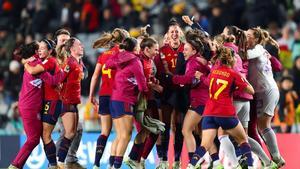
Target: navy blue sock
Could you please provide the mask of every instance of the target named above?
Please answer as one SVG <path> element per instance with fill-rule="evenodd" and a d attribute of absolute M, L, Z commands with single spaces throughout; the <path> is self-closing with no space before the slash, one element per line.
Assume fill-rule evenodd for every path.
<path fill-rule="evenodd" d="M 236 156 L 237 157 L 241 156 L 242 154 L 240 148 L 240 147 L 237 142 L 232 139 L 229 140 L 231 140 L 233 145 L 234 145 Z"/>
<path fill-rule="evenodd" d="M 102 156 L 103 155 L 107 140 L 107 136 L 103 135 L 100 135 L 97 140 L 97 145 L 96 150 L 95 157 L 94 166 L 95 164 L 98 168 L 100 165 L 100 160 Z"/>
<path fill-rule="evenodd" d="M 243 156 L 247 157 L 247 165 L 249 166 L 253 166 L 253 160 L 251 152 L 251 148 L 249 144 L 250 143 L 244 142 L 246 143 L 242 143 L 240 146 L 241 154 L 242 152 Z"/>
<path fill-rule="evenodd" d="M 143 153 L 144 143 L 136 144 L 135 142 L 134 144 L 129 155 L 130 159 L 134 160 L 139 162 L 142 154 Z"/>
<path fill-rule="evenodd" d="M 114 168 L 117 169 L 121 168 L 122 163 L 123 159 L 123 156 L 115 156 L 114 161 Z"/>
<path fill-rule="evenodd" d="M 191 160 L 190 161 L 190 165 L 191 163 L 194 167 L 200 159 L 205 155 L 206 151 L 206 149 L 202 146 L 201 146 L 197 148 Z"/>
<path fill-rule="evenodd" d="M 114 162 L 114 160 L 115 156 L 110 156 L 109 159 L 109 165 L 112 166 L 113 166 Z"/>
<path fill-rule="evenodd" d="M 167 161 L 168 159 L 167 155 L 168 151 L 169 144 L 170 134 L 170 125 L 166 124 L 165 130 L 163 134 L 162 132 L 161 138 L 162 154 L 162 159 L 163 161 Z"/>
<path fill-rule="evenodd" d="M 196 147 L 199 147 L 201 144 L 201 139 L 199 134 L 194 134 L 196 133 L 193 134 L 195 139 L 196 145 Z"/>
<path fill-rule="evenodd" d="M 182 128 L 182 124 L 180 123 L 176 123 L 175 139 L 174 147 L 175 155 L 175 161 L 180 161 L 181 153 L 182 151 L 183 141 Z"/>
<path fill-rule="evenodd" d="M 188 152 L 189 161 L 192 159 L 194 152 Z"/>
<path fill-rule="evenodd" d="M 57 165 L 56 152 L 56 147 L 52 139 L 51 142 L 45 145 L 44 144 L 44 149 L 45 153 L 50 165 L 53 166 Z"/>
<path fill-rule="evenodd" d="M 219 158 L 218 153 L 215 153 L 210 155 L 213 162 L 219 160 Z"/>
<path fill-rule="evenodd" d="M 64 137 L 61 142 L 58 152 L 58 161 L 64 163 L 66 157 L 68 153 L 69 148 L 71 144 L 72 140 L 65 137 Z"/>
<path fill-rule="evenodd" d="M 163 155 L 162 150 L 162 145 L 156 145 L 157 153 L 158 157 L 161 159 L 162 159 L 162 155 L 163 157 L 162 153 Z"/>

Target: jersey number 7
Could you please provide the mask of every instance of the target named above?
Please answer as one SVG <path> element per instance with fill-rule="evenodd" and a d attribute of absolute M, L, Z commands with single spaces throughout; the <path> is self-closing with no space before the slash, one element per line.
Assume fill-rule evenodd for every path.
<path fill-rule="evenodd" d="M 213 77 L 210 82 L 209 93 L 210 98 L 214 97 L 212 98 L 216 100 L 217 100 L 219 95 L 220 95 L 220 94 L 228 85 L 228 81 L 220 79 L 216 79 L 216 81 L 217 85 L 221 84 L 221 85 L 215 93 L 212 93 L 211 89 L 213 84 L 215 80 Z"/>

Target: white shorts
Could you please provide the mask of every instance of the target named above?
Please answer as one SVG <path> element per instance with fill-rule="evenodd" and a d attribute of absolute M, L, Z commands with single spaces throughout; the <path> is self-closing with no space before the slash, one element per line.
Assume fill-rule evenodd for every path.
<path fill-rule="evenodd" d="M 234 103 L 235 109 L 238 117 L 241 123 L 244 128 L 248 128 L 248 123 L 250 119 L 250 101 L 241 101 L 235 100 Z"/>
<path fill-rule="evenodd" d="M 274 111 L 278 103 L 279 99 L 279 90 L 277 89 L 270 89 L 270 90 L 263 92 L 261 92 L 255 93 L 254 97 L 256 101 L 256 105 L 257 117 L 260 117 L 266 114 L 273 117 L 274 115 Z"/>

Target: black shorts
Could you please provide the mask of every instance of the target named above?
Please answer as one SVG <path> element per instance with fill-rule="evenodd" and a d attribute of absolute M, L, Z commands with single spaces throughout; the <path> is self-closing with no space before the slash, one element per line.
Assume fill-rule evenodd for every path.
<path fill-rule="evenodd" d="M 63 102 L 62 110 L 62 114 L 63 114 L 67 112 L 78 113 L 78 111 L 77 104 L 64 104 Z"/>
<path fill-rule="evenodd" d="M 58 100 L 45 100 L 43 106 L 42 112 L 41 114 L 41 118 L 42 122 L 44 122 L 50 124 L 55 125 L 57 121 L 59 116 L 61 115 L 62 111 L 62 101 Z"/>
<path fill-rule="evenodd" d="M 110 96 L 99 96 L 99 110 L 98 114 L 103 115 L 109 115 L 111 114 L 110 105 Z"/>
<path fill-rule="evenodd" d="M 218 129 L 220 126 L 223 130 L 227 130 L 235 128 L 238 125 L 239 121 L 237 117 L 222 117 L 208 116 L 204 116 L 202 120 L 202 128 L 203 130 L 208 129 Z"/>
<path fill-rule="evenodd" d="M 205 106 L 201 105 L 197 106 L 199 107 L 194 107 L 190 106 L 190 110 L 192 110 L 196 112 L 198 114 L 202 116 L 203 112 L 204 112 Z"/>
<path fill-rule="evenodd" d="M 134 112 L 134 108 L 132 104 L 127 103 L 120 101 L 111 101 L 110 106 L 111 112 L 111 116 L 113 119 L 121 117 L 125 115 L 132 115 L 132 116 L 134 115 L 133 110 Z"/>

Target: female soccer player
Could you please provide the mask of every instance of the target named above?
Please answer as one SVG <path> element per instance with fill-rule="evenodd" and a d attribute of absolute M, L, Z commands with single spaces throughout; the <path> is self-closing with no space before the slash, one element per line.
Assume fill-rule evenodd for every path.
<path fill-rule="evenodd" d="M 51 134 L 60 115 L 62 110 L 62 103 L 59 98 L 59 94 L 57 86 L 50 85 L 46 83 L 44 86 L 44 100 L 43 109 L 41 113 L 41 119 L 43 123 L 43 127 L 42 138 L 44 145 L 44 150 L 50 165 L 50 168 L 57 168 L 56 152 L 56 148 L 54 143 L 51 137 Z M 51 40 L 47 39 L 43 39 L 39 44 L 39 49 L 38 51 L 39 57 L 42 61 L 42 63 L 37 65 L 33 67 L 28 64 L 25 64 L 25 68 L 30 74 L 35 75 L 45 71 L 53 75 L 57 73 L 60 69 L 58 64 L 55 58 L 56 54 L 55 49 L 55 43 Z"/>
<path fill-rule="evenodd" d="M 60 143 L 57 156 L 58 156 L 58 160 L 59 164 L 58 165 L 62 168 L 64 167 L 64 163 L 70 146 L 74 137 L 76 134 L 78 122 L 78 111 L 77 106 L 80 102 L 81 85 L 81 81 L 84 77 L 83 70 L 83 65 L 81 59 L 83 55 L 83 47 L 80 41 L 76 38 L 72 37 L 65 42 L 58 50 L 59 53 L 65 53 L 67 56 L 65 62 L 63 63 L 63 67 L 68 66 L 70 70 L 65 79 L 63 83 L 62 89 L 60 94 L 62 99 L 63 106 L 62 115 L 62 120 L 65 130 L 64 137 Z"/>
<path fill-rule="evenodd" d="M 230 48 L 234 50 L 235 56 L 236 61 L 233 67 L 235 71 L 240 73 L 244 78 L 248 78 L 248 61 L 246 60 L 247 54 L 245 49 L 246 47 L 245 42 L 246 44 L 246 35 L 243 30 L 240 29 L 235 26 L 226 26 L 221 36 L 223 37 L 224 41 L 224 46 Z M 234 99 L 234 107 L 235 105 L 237 115 L 247 134 L 248 128 L 248 123 L 250 119 L 250 102 L 253 98 L 253 96 L 245 92 L 235 91 L 233 95 Z M 248 137 L 249 144 L 251 145 L 251 149 L 262 161 L 265 167 L 267 168 L 278 167 L 275 163 L 270 160 L 258 142 L 250 137 Z M 219 133 L 219 138 L 224 151 L 227 156 L 234 166 L 238 163 L 238 161 L 235 155 L 233 145 L 229 139 L 228 135 L 222 135 L 225 133 Z M 239 54 L 244 57 L 241 58 Z M 255 128 L 256 130 L 256 125 Z"/>
<path fill-rule="evenodd" d="M 196 148 L 195 139 L 193 135 L 193 131 L 200 121 L 204 108 L 206 102 L 208 98 L 208 86 L 201 82 L 193 87 L 193 80 L 195 72 L 199 71 L 204 74 L 201 78 L 206 78 L 210 71 L 210 69 L 208 66 L 198 62 L 197 58 L 204 58 L 200 55 L 203 51 L 203 45 L 201 36 L 200 31 L 196 30 L 191 30 L 186 33 L 186 41 L 183 52 L 184 56 L 187 61 L 185 75 L 177 75 L 173 76 L 173 83 L 177 85 L 191 85 L 190 98 L 191 105 L 186 115 L 185 115 L 182 132 L 184 137 L 189 154 L 190 159 L 191 158 Z"/>
<path fill-rule="evenodd" d="M 78 163 L 77 153 L 82 136 L 83 129 L 82 122 L 79 122 L 77 128 L 75 137 L 74 137 L 68 152 L 68 154 L 65 161 L 66 161 L 66 166 L 70 168 L 84 169 L 85 168 Z M 57 58 L 59 65 L 62 65 L 65 61 L 67 57 L 68 56 L 64 52 L 63 50 L 61 54 L 60 52 L 62 51 L 58 51 L 58 50 L 62 44 L 63 45 L 69 38 L 70 40 L 70 32 L 67 30 L 62 28 L 62 29 L 57 30 L 55 33 L 55 40 L 57 44 L 56 46 Z M 64 127 L 62 123 L 62 120 L 58 120 L 58 124 L 59 128 L 60 136 L 57 141 L 56 144 L 56 148 L 58 151 L 59 147 L 59 146 L 64 137 L 64 133 L 65 131 Z"/>
<path fill-rule="evenodd" d="M 140 47 L 141 51 L 139 56 L 142 62 L 144 72 L 149 90 L 146 94 L 147 103 L 147 109 L 145 113 L 151 117 L 157 119 L 159 119 L 158 109 L 157 104 L 154 98 L 154 92 L 162 93 L 162 87 L 158 84 L 158 80 L 155 78 L 156 68 L 153 61 L 154 57 L 159 54 L 158 53 L 159 46 L 157 41 L 145 34 L 141 39 Z M 136 125 L 138 132 L 137 136 L 135 137 L 134 144 L 129 155 L 129 159 L 124 162 L 132 168 L 138 167 L 140 161 L 143 154 L 145 160 L 151 151 L 158 137 L 158 134 L 150 133 L 147 129 L 143 128 L 139 122 L 136 122 Z M 145 164 L 140 164 L 143 165 Z"/>
<path fill-rule="evenodd" d="M 256 108 L 258 120 L 258 129 L 268 147 L 268 149 L 272 157 L 272 160 L 280 167 L 285 166 L 285 162 L 280 154 L 277 143 L 276 136 L 271 126 L 271 120 L 274 115 L 274 111 L 277 104 L 279 100 L 279 90 L 275 81 L 273 77 L 272 69 L 270 59 L 271 55 L 267 52 L 261 44 L 267 39 L 270 40 L 270 38 L 265 36 L 263 30 L 259 28 L 251 28 L 246 31 L 247 39 L 247 52 L 249 63 L 249 81 L 253 86 L 256 92 L 254 96 L 256 103 Z"/>
<path fill-rule="evenodd" d="M 183 137 L 181 132 L 182 128 L 182 124 L 183 114 L 181 113 L 186 113 L 188 105 L 188 96 L 186 95 L 186 91 L 184 87 L 175 87 L 174 85 L 166 83 L 165 77 L 161 77 L 163 78 L 159 78 L 164 89 L 162 94 L 161 101 L 162 121 L 166 124 L 165 128 L 166 130 L 162 133 L 160 139 L 161 144 L 157 144 L 157 151 L 160 161 L 158 168 L 163 169 L 168 168 L 168 156 L 167 158 L 169 144 L 171 121 L 171 114 L 173 121 L 175 128 L 175 142 L 174 146 L 175 156 L 174 168 L 178 168 L 180 164 L 180 158 L 183 142 Z M 182 54 L 184 45 L 184 43 L 182 43 L 183 33 L 177 21 L 171 18 L 168 29 L 166 38 L 167 38 L 166 44 L 160 48 L 160 59 L 162 63 L 163 67 L 163 73 L 165 76 L 177 74 L 184 74 L 185 70 L 185 61 Z"/>
<path fill-rule="evenodd" d="M 203 115 L 202 124 L 202 139 L 201 146 L 196 149 L 195 153 L 188 166 L 189 169 L 193 168 L 197 165 L 199 165 L 204 161 L 203 157 L 208 149 L 210 148 L 217 133 L 219 127 L 220 127 L 231 135 L 236 141 L 240 146 L 242 153 L 247 159 L 247 163 L 250 169 L 253 165 L 253 159 L 251 153 L 250 146 L 247 141 L 247 136 L 241 124 L 237 118 L 236 115 L 232 100 L 232 91 L 236 89 L 236 88 L 241 91 L 245 90 L 244 91 L 250 94 L 254 94 L 254 91 L 251 85 L 237 73 L 231 68 L 234 64 L 234 54 L 232 50 L 228 48 L 220 47 L 217 51 L 216 55 L 221 62 L 221 66 L 218 67 L 211 72 L 208 79 L 210 81 L 204 81 L 209 84 L 209 100 L 207 101 Z M 200 79 L 202 74 L 197 71 L 196 78 Z"/>
<path fill-rule="evenodd" d="M 137 97 L 139 92 L 144 93 L 148 91 L 142 65 L 138 57 L 133 53 L 137 46 L 137 40 L 133 38 L 126 38 L 122 44 L 120 44 L 120 48 L 125 50 L 120 52 L 107 60 L 106 64 L 107 68 L 116 69 L 115 81 L 114 84 L 111 99 L 111 114 L 116 130 L 117 136 L 113 143 L 116 150 L 112 149 L 111 153 L 115 155 L 114 159 L 113 168 L 120 168 L 122 164 L 124 154 L 131 137 L 132 131 L 133 119 L 134 121 L 133 112 L 133 107 L 137 101 Z"/>
<path fill-rule="evenodd" d="M 127 35 L 122 29 L 117 28 L 111 33 L 107 33 L 103 34 L 100 38 L 95 41 L 92 48 L 109 47 L 109 50 L 106 51 L 99 56 L 91 81 L 90 88 L 89 101 L 95 106 L 99 106 L 99 115 L 101 122 L 101 133 L 97 140 L 97 145 L 95 154 L 94 169 L 100 168 L 100 161 L 106 145 L 107 139 L 110 133 L 112 126 L 111 111 L 109 107 L 110 103 L 110 98 L 112 93 L 112 89 L 115 75 L 115 70 L 106 68 L 105 64 L 108 59 L 119 52 L 119 44 L 125 39 Z M 96 100 L 94 96 L 96 84 L 100 75 L 101 75 L 101 85 L 99 91 L 99 104 Z M 111 158 L 110 161 L 114 161 Z M 110 157 L 113 158 L 113 156 Z"/>
<path fill-rule="evenodd" d="M 12 163 L 7 169 L 22 169 L 27 159 L 32 151 L 39 143 L 40 138 L 42 133 L 42 125 L 40 117 L 40 113 L 42 109 L 43 91 L 43 81 L 51 85 L 56 85 L 64 79 L 66 75 L 59 73 L 52 77 L 48 73 L 44 73 L 34 76 L 25 71 L 23 77 L 23 81 L 19 99 L 19 109 L 22 119 L 27 139 L 25 143 L 20 150 L 18 154 Z M 41 63 L 41 62 L 36 55 L 36 51 L 37 51 L 39 47 L 36 41 L 22 47 L 20 51 L 21 58 L 26 59 L 25 64 L 30 64 L 28 65 L 34 66 Z"/>

